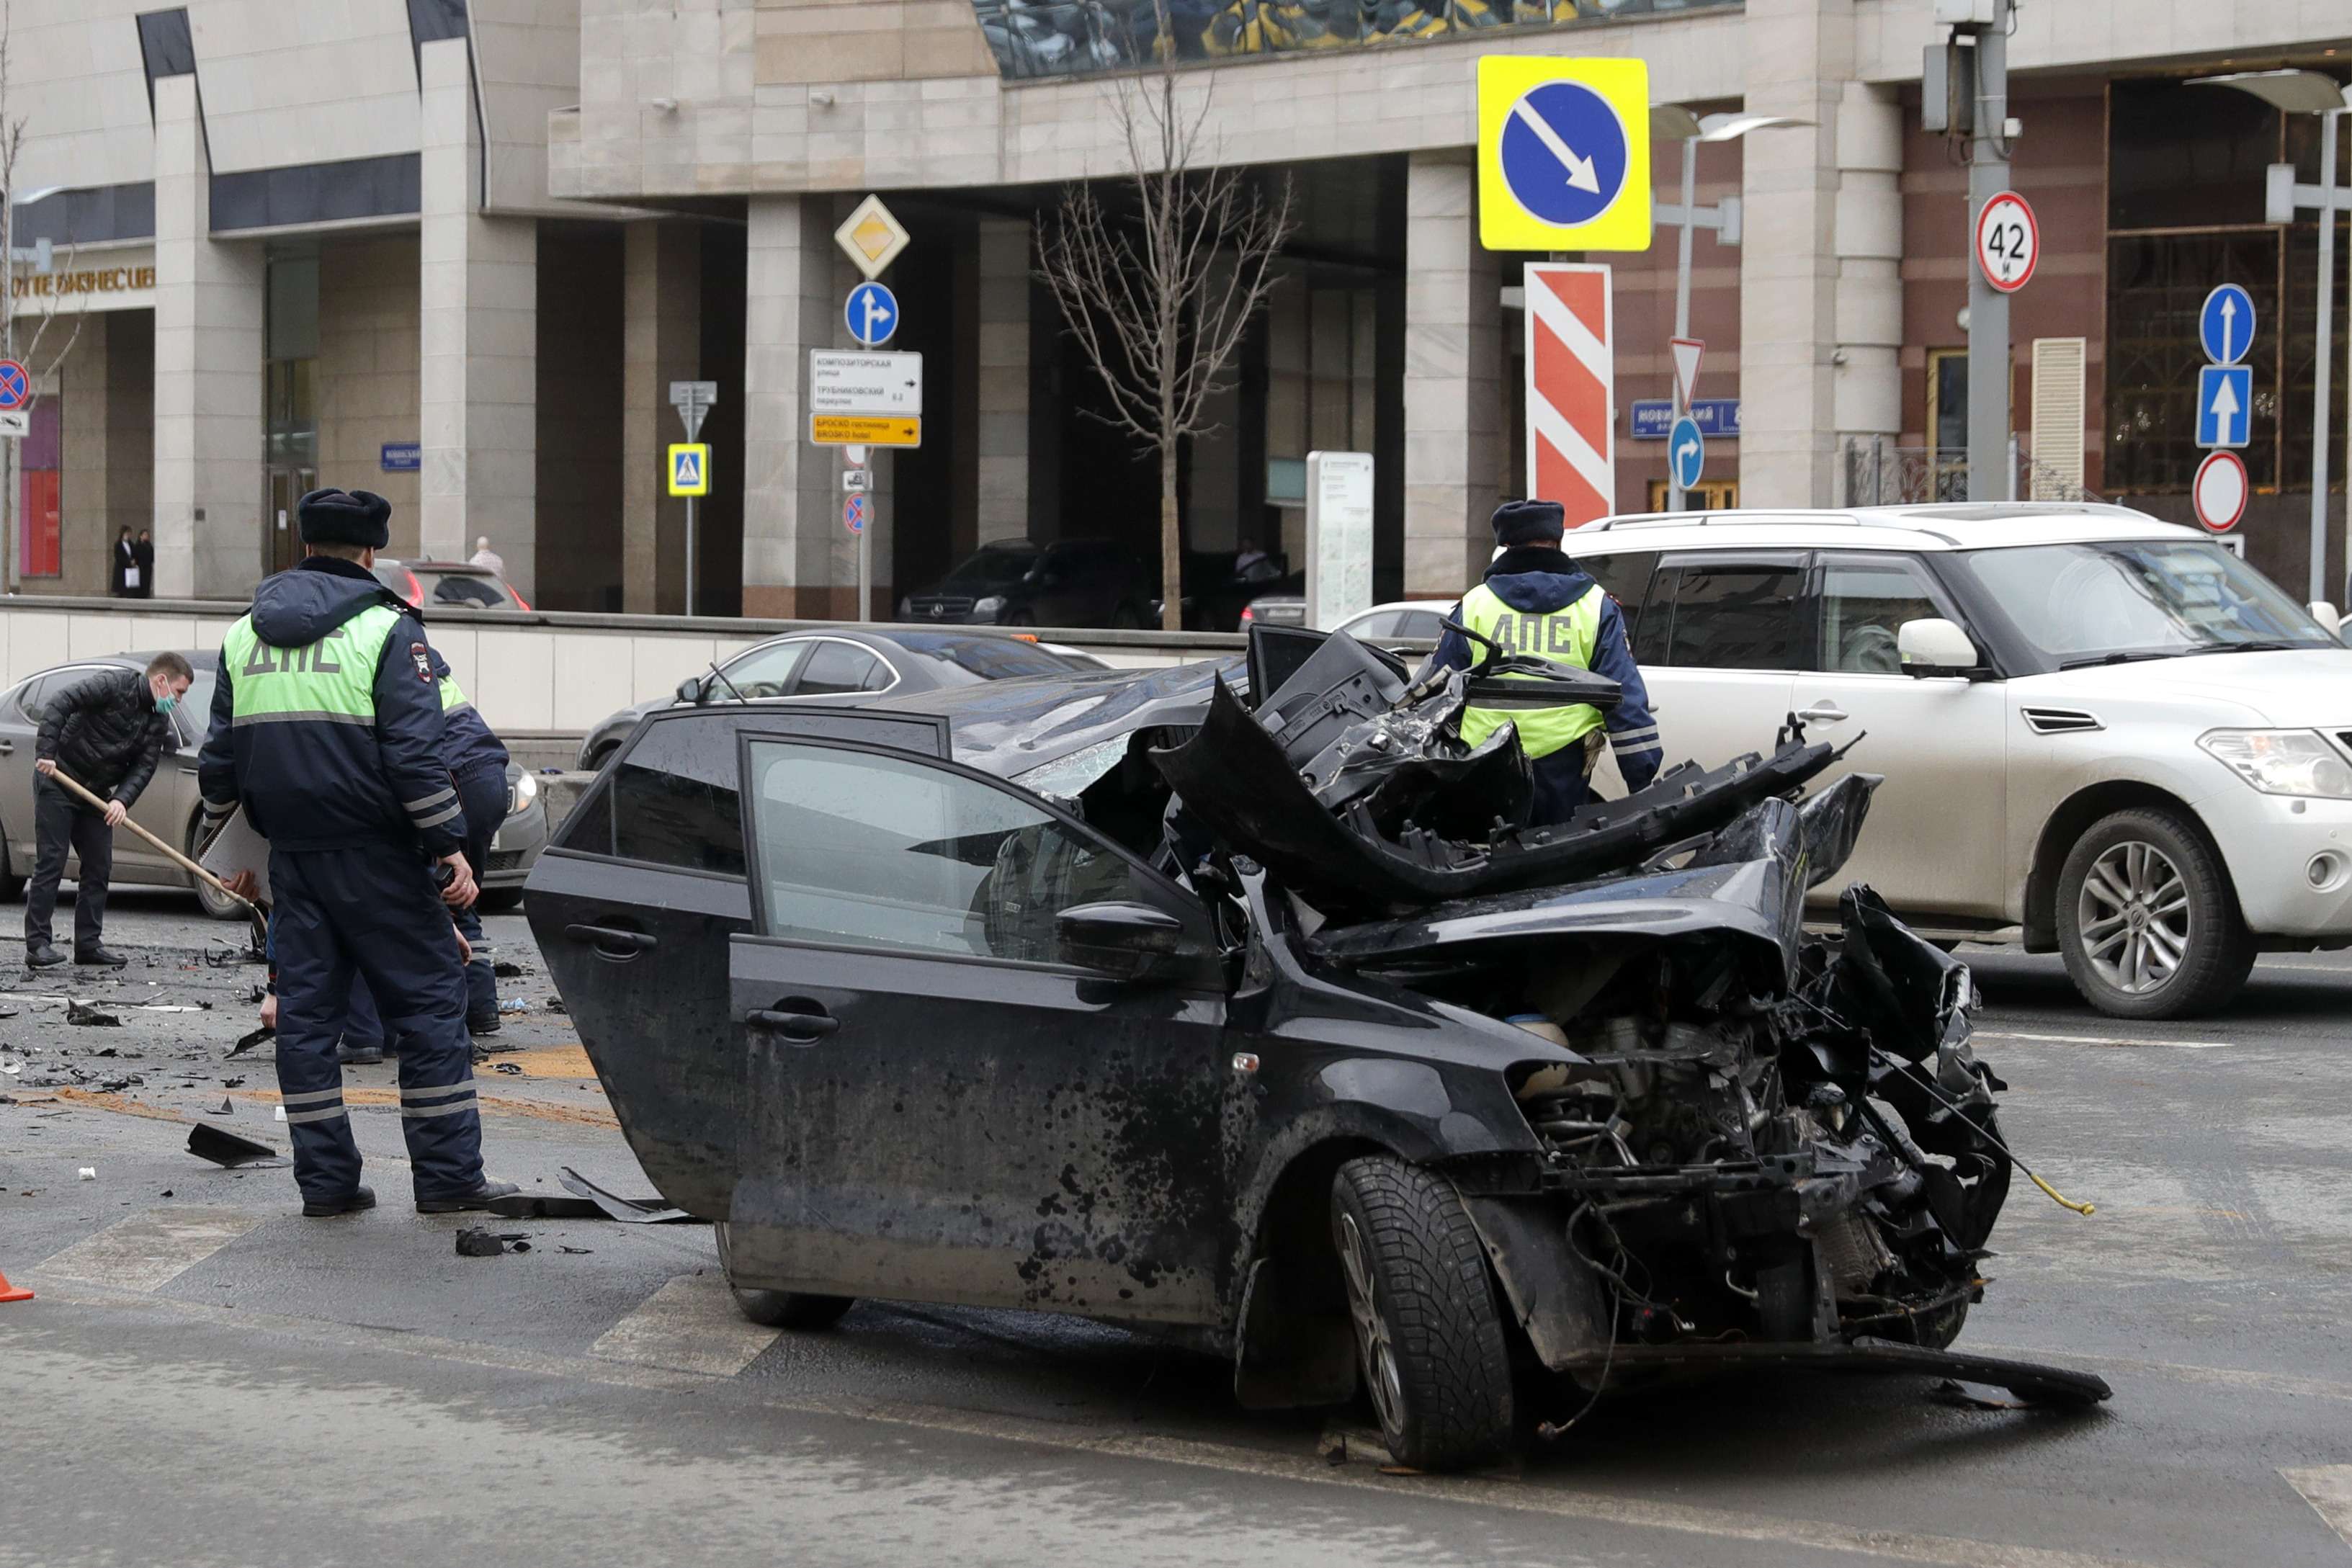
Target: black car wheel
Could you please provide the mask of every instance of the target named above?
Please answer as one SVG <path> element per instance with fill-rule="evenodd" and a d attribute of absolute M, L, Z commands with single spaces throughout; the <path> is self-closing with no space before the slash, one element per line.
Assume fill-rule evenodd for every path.
<path fill-rule="evenodd" d="M 2242 988 L 2256 956 L 2255 943 L 2245 926 L 2221 857 L 2199 826 L 2174 810 L 2141 809 L 2113 813 L 2096 823 L 2079 840 L 2064 862 L 2056 894 L 2060 944 L 2070 979 L 2092 1005 L 2110 1016 L 2146 1019 L 2172 1019 L 2210 1010 L 2227 1003 Z"/>
<path fill-rule="evenodd" d="M 1360 1364 L 1389 1450 L 1397 1462 L 1420 1469 L 1456 1469 L 1491 1461 L 1507 1453 L 1513 1437 L 1514 1406 L 1509 1354 L 1483 1248 L 1454 1186 L 1430 1172 L 1387 1155 L 1349 1160 L 1335 1175 L 1331 1222 L 1360 1354 Z"/>
<path fill-rule="evenodd" d="M 225 922 L 247 919 L 247 907 L 215 890 L 205 880 L 190 877 L 191 885 L 206 917 Z M 199 860 L 197 848 L 202 833 L 202 820 L 200 814 L 190 821 L 185 837 L 185 852 L 191 860 Z"/>
<path fill-rule="evenodd" d="M 799 1330 L 815 1330 L 832 1326 L 851 1308 L 856 1298 L 740 1287 L 733 1283 L 730 1273 L 728 1284 L 740 1311 L 749 1321 L 765 1326 Z M 715 1222 L 713 1228 L 722 1274 L 729 1273 L 729 1226 L 724 1222 Z"/>
<path fill-rule="evenodd" d="M 1003 624 L 1015 627 L 1034 627 L 1037 623 L 1034 614 L 1027 611 L 1013 611 L 1006 616 Z"/>

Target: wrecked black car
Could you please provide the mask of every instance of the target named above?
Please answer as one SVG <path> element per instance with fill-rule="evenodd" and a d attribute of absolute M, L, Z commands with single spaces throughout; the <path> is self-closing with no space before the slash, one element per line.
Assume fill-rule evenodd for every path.
<path fill-rule="evenodd" d="M 571 817 L 530 882 L 531 925 L 633 1148 L 667 1202 L 718 1222 L 721 1258 L 742 1310 L 762 1322 L 822 1327 L 862 1296 L 1081 1313 L 1188 1343 L 1229 1360 L 1240 1401 L 1264 1408 L 1370 1400 L 1392 1454 L 1414 1467 L 1473 1465 L 1503 1453 L 1522 1426 L 1673 1368 L 1750 1359 L 1962 1375 L 2056 1404 L 2106 1397 L 2095 1377 L 1953 1354 L 2013 1170 L 1994 1105 L 2002 1085 L 1970 1050 L 1969 970 L 1906 930 L 1865 888 L 1844 893 L 1834 935 L 1807 936 L 1805 893 L 1832 876 L 1862 831 L 1874 779 L 1854 775 L 1806 797 L 1832 754 L 1791 728 L 1773 754 L 1668 769 L 1646 790 L 1530 827 L 1528 765 L 1509 727 L 1468 748 L 1456 731 L 1462 705 L 1615 700 L 1601 678 L 1507 664 L 1423 675 L 1342 635 L 1260 630 L 1246 662 L 1041 677 L 885 700 L 858 709 L 656 714 Z"/>

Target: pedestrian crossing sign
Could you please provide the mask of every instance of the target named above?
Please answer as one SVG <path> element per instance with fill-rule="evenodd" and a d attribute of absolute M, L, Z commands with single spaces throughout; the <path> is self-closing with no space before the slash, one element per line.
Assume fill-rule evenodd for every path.
<path fill-rule="evenodd" d="M 709 444 L 672 444 L 667 446 L 667 494 L 672 497 L 700 497 L 709 493 Z"/>

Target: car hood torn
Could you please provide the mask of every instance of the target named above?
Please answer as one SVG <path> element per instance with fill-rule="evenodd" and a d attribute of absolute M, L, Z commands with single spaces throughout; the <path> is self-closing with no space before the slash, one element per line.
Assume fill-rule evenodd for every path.
<path fill-rule="evenodd" d="M 1246 956 L 1236 1016 L 1254 995 L 1273 1013 L 1316 1010 L 1328 987 L 1414 999 L 1475 1030 L 1523 1127 L 1439 1145 L 1433 1160 L 1460 1192 L 1520 1324 L 1546 1365 L 1592 1383 L 1650 1366 L 1754 1357 L 1887 1372 L 1953 1371 L 1939 1360 L 1988 1283 L 1981 1268 L 2013 1167 L 1995 1110 L 2003 1084 L 1973 1053 L 1969 970 L 1906 929 L 1864 885 L 1843 892 L 1834 937 L 1807 936 L 1803 904 L 1852 854 L 1879 779 L 1853 773 L 1806 799 L 1801 789 L 1836 759 L 1791 719 L 1772 753 L 1668 768 L 1645 790 L 1586 806 L 1562 824 L 1529 825 L 1528 765 L 1509 726 L 1472 747 L 1458 737 L 1464 706 L 1613 702 L 1613 685 L 1572 670 L 1554 683 L 1487 664 L 1418 675 L 1347 637 L 1265 632 L 1250 659 L 1253 678 L 1288 666 L 1253 703 L 1218 678 L 1190 738 L 1150 754 L 1171 790 L 1166 840 Z M 2109 1395 L 2095 1376 L 2019 1364 L 1993 1377 L 2032 1402 L 2089 1403 Z"/>

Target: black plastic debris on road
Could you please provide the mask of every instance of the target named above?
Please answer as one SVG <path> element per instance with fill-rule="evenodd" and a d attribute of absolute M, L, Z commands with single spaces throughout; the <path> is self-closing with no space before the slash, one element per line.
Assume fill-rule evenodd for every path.
<path fill-rule="evenodd" d="M 121 1027 L 121 1019 L 117 1015 L 104 1011 L 68 998 L 66 1021 L 70 1025 L 91 1027 Z"/>
<path fill-rule="evenodd" d="M 191 1128 L 187 1147 L 188 1152 L 226 1168 L 288 1164 L 279 1150 L 271 1145 L 246 1138 L 213 1125 L 200 1123 Z"/>
<path fill-rule="evenodd" d="M 595 1204 L 606 1217 L 625 1223 L 701 1223 L 698 1217 L 662 1203 L 658 1198 L 636 1199 L 625 1198 L 600 1187 L 570 1167 L 560 1167 L 558 1179 L 567 1190 Z"/>
<path fill-rule="evenodd" d="M 265 1026 L 256 1029 L 240 1038 L 227 1054 L 228 1059 L 236 1058 L 262 1041 L 274 1039 L 274 1029 Z"/>
<path fill-rule="evenodd" d="M 521 1254 L 530 1250 L 530 1244 L 525 1233 L 495 1233 L 481 1228 L 467 1228 L 457 1232 L 455 1240 L 455 1252 L 461 1257 L 495 1257 L 509 1249 Z"/>
<path fill-rule="evenodd" d="M 494 977 L 500 978 L 512 978 L 520 977 L 529 973 L 521 966 L 507 961 L 497 961 L 492 966 Z"/>

